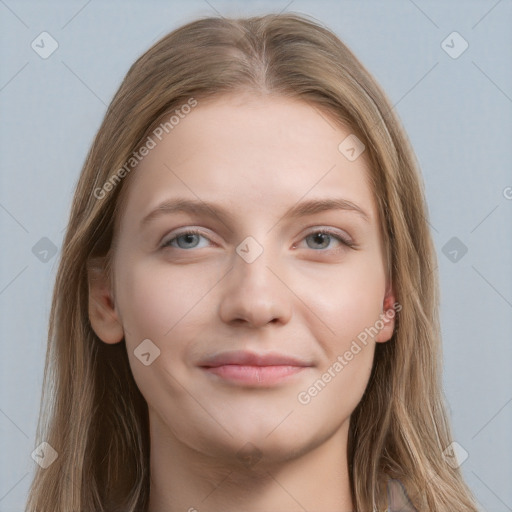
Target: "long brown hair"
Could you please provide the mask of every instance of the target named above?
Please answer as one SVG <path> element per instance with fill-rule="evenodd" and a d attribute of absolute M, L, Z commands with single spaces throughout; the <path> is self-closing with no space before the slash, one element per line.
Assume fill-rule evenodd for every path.
<path fill-rule="evenodd" d="M 307 16 L 295 14 L 269 15 L 242 19 L 203 18 L 182 26 L 161 39 L 132 65 L 109 107 L 84 164 L 74 198 L 54 290 L 37 443 L 47 442 L 58 452 L 58 457 L 47 469 L 37 468 L 26 509 L 30 512 L 146 511 L 149 494 L 149 430 L 147 405 L 132 376 L 124 342 L 112 345 L 101 342 L 92 329 L 88 315 L 88 267 L 98 257 L 110 256 L 122 188 L 126 187 L 128 163 L 160 120 L 193 99 L 199 102 L 240 91 L 286 96 L 304 101 L 346 126 L 365 144 L 370 170 L 370 180 L 377 203 L 391 280 L 396 298 L 402 307 L 397 317 L 395 333 L 389 342 L 377 344 L 372 373 L 364 396 L 351 416 L 348 450 L 352 498 L 357 511 L 384 510 L 388 504 L 386 485 L 390 478 L 400 480 L 417 511 L 442 512 L 477 512 L 476 505 L 458 470 L 445 462 L 442 452 L 452 441 L 441 385 L 441 356 L 436 258 L 427 221 L 428 215 L 421 177 L 410 145 L 387 97 L 354 55 L 333 33 Z"/>

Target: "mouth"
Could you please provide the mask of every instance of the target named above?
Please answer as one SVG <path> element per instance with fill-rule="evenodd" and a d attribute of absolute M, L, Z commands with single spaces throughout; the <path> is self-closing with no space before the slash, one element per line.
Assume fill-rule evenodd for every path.
<path fill-rule="evenodd" d="M 243 351 L 221 353 L 200 363 L 198 367 L 208 374 L 232 384 L 253 387 L 267 387 L 274 386 L 294 376 L 307 370 L 314 365 L 310 362 L 282 354 L 273 353 L 267 354 L 259 354 Z"/>

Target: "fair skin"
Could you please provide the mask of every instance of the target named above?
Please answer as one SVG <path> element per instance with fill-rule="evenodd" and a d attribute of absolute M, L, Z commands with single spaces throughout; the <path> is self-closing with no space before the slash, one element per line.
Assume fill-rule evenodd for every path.
<path fill-rule="evenodd" d="M 376 205 L 367 180 L 368 170 L 364 155 L 350 162 L 337 148 L 349 133 L 308 104 L 280 97 L 239 94 L 201 103 L 150 151 L 130 177 L 114 245 L 112 289 L 107 278 L 94 280 L 90 289 L 90 316 L 93 329 L 105 343 L 117 343 L 125 338 L 133 376 L 148 404 L 151 441 L 151 482 L 149 512 L 235 512 L 301 511 L 346 512 L 353 510 L 348 477 L 347 446 L 350 416 L 361 399 L 369 378 L 376 344 L 390 340 L 395 321 L 387 317 L 379 331 L 333 371 L 333 364 L 350 349 L 359 334 L 379 320 L 396 302 L 387 280 Z M 258 374 L 250 364 L 222 364 L 219 374 L 201 364 L 216 355 L 234 351 L 291 356 L 301 365 L 269 364 Z M 353 209 L 334 209 L 290 217 L 284 213 L 301 202 L 339 197 L 357 206 L 366 216 Z M 178 198 L 215 203 L 226 210 L 224 218 L 211 213 L 155 211 L 160 204 Z M 161 351 L 151 364 L 145 365 L 133 352 L 147 338 Z M 330 380 L 319 392 L 304 393 L 330 369 Z M 191 226 L 200 230 L 200 235 L 184 235 Z M 329 229 L 333 235 L 315 235 L 319 228 Z M 264 251 L 251 262 L 240 255 L 257 255 L 260 248 Z M 354 247 L 345 246 L 336 236 L 354 243 Z M 285 372 L 276 378 L 269 366 Z M 240 245 L 249 236 L 256 241 Z"/>

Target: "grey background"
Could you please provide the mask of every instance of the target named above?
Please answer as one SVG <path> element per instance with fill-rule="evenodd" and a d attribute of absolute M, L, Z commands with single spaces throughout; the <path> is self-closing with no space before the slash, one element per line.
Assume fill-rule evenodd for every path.
<path fill-rule="evenodd" d="M 444 383 L 456 440 L 470 454 L 461 467 L 483 510 L 495 512 L 512 511 L 512 328 L 511 229 L 512 188 L 512 1 L 447 1 L 268 1 L 252 2 L 211 0 L 181 1 L 60 1 L 48 2 L 0 0 L 1 65 L 0 70 L 0 185 L 0 224 L 1 234 L 0 309 L 2 333 L 0 365 L 0 511 L 22 511 L 35 462 L 31 459 L 40 397 L 50 299 L 59 253 L 53 255 L 46 236 L 59 251 L 75 184 L 89 146 L 111 99 L 131 63 L 162 35 L 197 16 L 220 14 L 226 16 L 285 11 L 309 13 L 335 31 L 347 43 L 383 86 L 404 123 L 422 167 L 437 250 L 442 291 L 442 327 L 444 342 Z M 48 31 L 60 46 L 48 59 L 42 59 L 30 46 L 42 31 Z M 454 60 L 440 44 L 455 30 L 470 44 L 467 50 Z M 461 48 L 460 42 L 448 40 L 453 52 Z"/>

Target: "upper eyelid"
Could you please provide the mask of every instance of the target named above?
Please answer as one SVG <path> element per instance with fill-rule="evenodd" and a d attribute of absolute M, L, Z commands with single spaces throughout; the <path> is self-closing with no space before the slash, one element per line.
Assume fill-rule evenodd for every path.
<path fill-rule="evenodd" d="M 203 228 L 195 227 L 191 226 L 190 228 L 186 226 L 182 228 L 178 228 L 171 233 L 170 233 L 163 238 L 163 243 L 166 243 L 180 236 L 185 235 L 190 233 L 194 234 L 198 234 L 206 238 L 211 239 L 211 237 L 207 234 L 205 232 Z"/>

